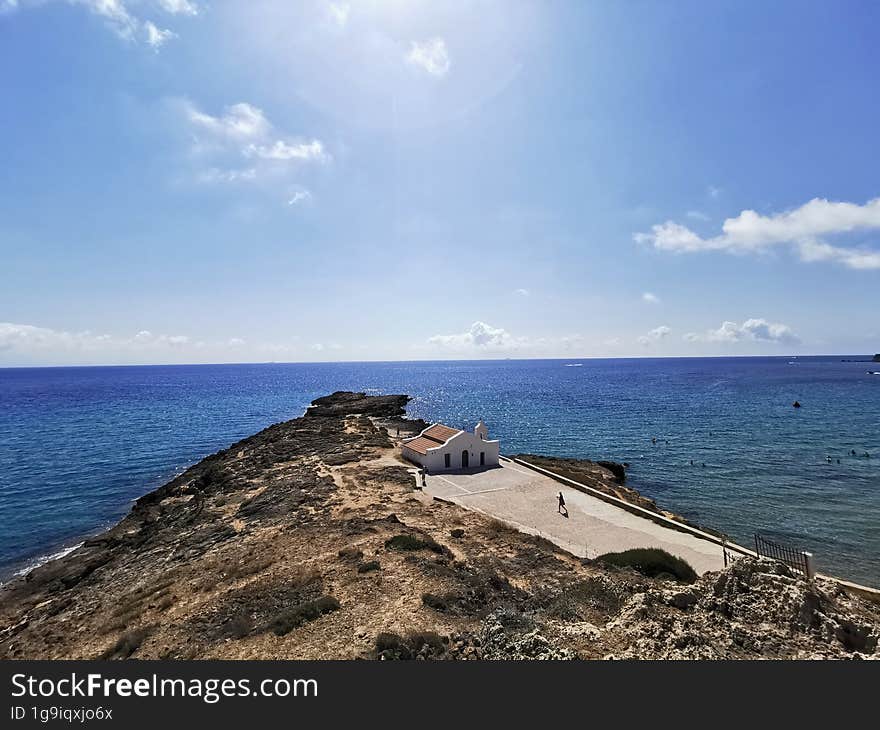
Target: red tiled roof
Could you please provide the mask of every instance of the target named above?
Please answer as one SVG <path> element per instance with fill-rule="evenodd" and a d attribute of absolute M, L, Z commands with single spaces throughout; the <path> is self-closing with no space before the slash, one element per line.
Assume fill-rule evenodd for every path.
<path fill-rule="evenodd" d="M 422 435 L 444 444 L 450 438 L 460 432 L 460 429 L 454 429 L 439 423 L 433 425 L 425 431 Z"/>
<path fill-rule="evenodd" d="M 429 448 L 433 448 L 442 445 L 435 440 L 419 436 L 410 441 L 405 442 L 404 446 L 424 456 Z"/>
<path fill-rule="evenodd" d="M 460 429 L 454 429 L 442 424 L 434 424 L 427 429 L 419 436 L 404 442 L 405 446 L 421 454 L 425 455 L 428 449 L 435 448 L 444 444 L 453 436 L 460 433 Z"/>

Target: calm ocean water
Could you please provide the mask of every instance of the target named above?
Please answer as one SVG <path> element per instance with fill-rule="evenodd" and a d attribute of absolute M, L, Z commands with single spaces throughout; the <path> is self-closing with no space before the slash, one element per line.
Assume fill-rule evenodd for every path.
<path fill-rule="evenodd" d="M 300 364 L 0 369 L 0 575 L 7 576 L 114 523 L 127 512 L 132 501 L 202 457 L 272 423 L 300 415 L 312 399 L 338 389 L 411 394 L 410 415 L 469 428 L 482 416 L 506 453 L 519 451 L 630 462 L 630 484 L 667 507 L 749 545 L 755 531 L 814 552 L 821 570 L 880 586 L 880 377 L 865 374 L 871 364 L 842 362 L 838 357 L 776 358 Z"/>

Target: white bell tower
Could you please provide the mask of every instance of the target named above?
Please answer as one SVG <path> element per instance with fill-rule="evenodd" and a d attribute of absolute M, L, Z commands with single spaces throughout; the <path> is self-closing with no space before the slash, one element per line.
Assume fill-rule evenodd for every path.
<path fill-rule="evenodd" d="M 485 424 L 481 418 L 474 430 L 474 433 L 476 437 L 482 440 L 487 440 L 488 430 Z"/>

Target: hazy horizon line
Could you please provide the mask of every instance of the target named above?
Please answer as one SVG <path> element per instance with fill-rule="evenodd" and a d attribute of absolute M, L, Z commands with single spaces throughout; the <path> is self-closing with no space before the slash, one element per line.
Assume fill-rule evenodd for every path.
<path fill-rule="evenodd" d="M 257 365 L 305 365 L 415 363 L 452 363 L 552 361 L 607 360 L 691 360 L 714 359 L 774 359 L 823 358 L 838 357 L 845 358 L 866 357 L 865 362 L 870 362 L 875 353 L 814 353 L 810 354 L 784 355 L 631 355 L 627 356 L 525 357 L 478 358 L 400 359 L 329 360 L 319 361 L 250 361 L 228 362 L 148 363 L 101 363 L 54 365 L 0 365 L 0 370 L 27 369 L 109 368 L 136 367 L 195 367 Z"/>

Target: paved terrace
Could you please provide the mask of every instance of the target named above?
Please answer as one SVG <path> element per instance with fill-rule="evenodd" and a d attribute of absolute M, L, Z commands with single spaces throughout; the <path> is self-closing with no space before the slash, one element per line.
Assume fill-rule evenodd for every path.
<path fill-rule="evenodd" d="M 564 485 L 535 471 L 511 462 L 503 462 L 499 468 L 473 472 L 457 472 L 428 475 L 425 491 L 432 496 L 440 497 L 511 524 L 524 532 L 540 535 L 578 556 L 592 558 L 605 553 L 643 547 L 656 547 L 683 558 L 700 574 L 723 569 L 722 548 L 716 544 L 662 525 Z M 557 512 L 557 493 L 562 491 L 569 514 L 568 519 Z"/>

